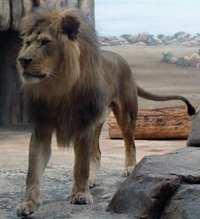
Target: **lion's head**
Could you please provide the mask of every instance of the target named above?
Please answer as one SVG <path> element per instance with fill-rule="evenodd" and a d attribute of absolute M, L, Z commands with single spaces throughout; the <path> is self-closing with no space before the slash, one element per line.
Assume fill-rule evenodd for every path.
<path fill-rule="evenodd" d="M 98 66 L 99 58 L 99 48 L 97 39 L 94 31 L 87 19 L 78 9 L 67 9 L 63 10 L 54 8 L 55 9 L 50 9 L 38 8 L 23 18 L 21 33 L 23 40 L 23 45 L 19 54 L 17 61 L 18 68 L 20 73 L 20 78 L 23 83 L 22 87 L 29 90 L 34 90 L 35 96 L 37 97 L 42 95 L 49 96 L 61 95 L 69 91 L 80 78 L 85 79 L 90 77 L 88 74 L 94 74 L 93 70 L 95 65 Z M 87 77 L 85 74 L 87 70 Z"/>

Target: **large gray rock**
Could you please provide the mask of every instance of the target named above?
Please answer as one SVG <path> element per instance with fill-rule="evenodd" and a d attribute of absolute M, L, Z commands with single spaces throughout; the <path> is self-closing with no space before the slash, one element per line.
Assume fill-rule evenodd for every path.
<path fill-rule="evenodd" d="M 199 42 L 200 42 L 200 37 L 196 37 L 195 40 Z"/>
<path fill-rule="evenodd" d="M 199 46 L 200 44 L 200 42 L 195 40 L 191 40 L 190 43 L 191 41 L 192 46 Z"/>
<path fill-rule="evenodd" d="M 191 146 L 200 147 L 200 108 L 198 109 L 193 122 L 191 127 L 189 135 L 187 141 L 187 146 Z"/>
<path fill-rule="evenodd" d="M 139 40 L 137 40 L 143 42 L 147 44 L 148 42 L 148 38 L 150 34 L 146 32 L 142 32 L 144 33 L 140 33 Z"/>
<path fill-rule="evenodd" d="M 167 45 L 178 45 L 179 43 L 177 39 L 173 39 L 165 43 Z"/>
<path fill-rule="evenodd" d="M 136 42 L 138 43 L 134 43 L 134 45 L 139 46 L 147 46 L 147 44 L 143 42 Z"/>
<path fill-rule="evenodd" d="M 115 36 L 111 35 L 108 35 L 104 36 L 104 39 L 107 41 L 111 41 L 115 40 Z"/>
<path fill-rule="evenodd" d="M 117 213 L 125 213 L 130 214 L 131 217 L 137 219 L 142 218 L 155 219 L 159 218 L 163 219 L 180 218 L 195 219 L 200 218 L 200 208 L 199 210 L 200 196 L 200 148 L 189 147 L 179 149 L 167 154 L 163 155 L 149 156 L 142 159 L 130 176 L 125 181 L 118 190 L 113 197 L 107 208 L 110 211 Z"/>
<path fill-rule="evenodd" d="M 186 34 L 183 34 L 177 37 L 177 38 L 179 41 L 183 41 L 187 40 L 190 36 L 190 34 L 188 33 L 184 33 Z"/>
<path fill-rule="evenodd" d="M 167 42 L 172 40 L 173 38 L 174 40 L 174 36 L 166 36 L 162 38 L 163 43 L 165 43 L 166 45 Z"/>
<path fill-rule="evenodd" d="M 196 36 L 192 35 L 188 37 L 188 40 L 194 40 L 196 38 L 194 37 Z"/>
<path fill-rule="evenodd" d="M 138 42 L 140 35 L 141 34 L 135 34 L 129 38 L 128 37 L 128 41 L 132 44 L 136 43 L 137 42 Z"/>
<path fill-rule="evenodd" d="M 148 41 L 156 44 L 163 44 L 162 40 L 160 40 L 160 39 L 156 37 L 153 37 Z"/>
<path fill-rule="evenodd" d="M 191 42 L 189 41 L 185 42 L 178 44 L 181 46 L 188 47 L 192 46 Z"/>

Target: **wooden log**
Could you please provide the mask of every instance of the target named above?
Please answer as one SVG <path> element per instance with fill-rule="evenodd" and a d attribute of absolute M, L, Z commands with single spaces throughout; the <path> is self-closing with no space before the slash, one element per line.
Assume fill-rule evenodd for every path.
<path fill-rule="evenodd" d="M 10 25 L 11 18 L 10 13 L 10 4 L 9 0 L 0 0 L 0 31 L 5 31 L 9 29 Z"/>
<path fill-rule="evenodd" d="M 175 107 L 152 108 L 143 108 L 139 109 L 136 126 L 135 135 L 135 139 L 187 139 L 189 133 L 190 127 L 195 116 L 189 116 L 187 113 L 187 108 L 184 106 L 173 106 Z M 109 130 L 109 134 L 110 138 L 122 138 L 121 131 L 112 112 L 108 117 Z"/>

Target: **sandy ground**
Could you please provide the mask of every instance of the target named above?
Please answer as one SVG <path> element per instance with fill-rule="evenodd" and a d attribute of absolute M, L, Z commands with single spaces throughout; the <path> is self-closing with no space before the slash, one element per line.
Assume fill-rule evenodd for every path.
<path fill-rule="evenodd" d="M 107 125 L 105 125 L 100 139 L 102 154 L 101 166 L 96 187 L 91 190 L 94 198 L 94 204 L 90 205 L 71 205 L 68 199 L 73 179 L 73 164 L 74 158 L 72 149 L 63 151 L 58 149 L 56 143 L 55 138 L 53 138 L 52 149 L 52 156 L 44 175 L 41 188 L 43 196 L 43 205 L 32 218 L 131 218 L 126 215 L 115 216 L 105 211 L 109 201 L 119 186 L 126 179 L 122 177 L 124 157 L 124 148 L 122 140 L 111 140 L 108 138 Z M 105 49 L 117 52 L 123 56 L 129 63 L 135 75 L 137 83 L 144 88 L 155 93 L 168 94 L 181 94 L 187 97 L 193 103 L 200 103 L 200 88 L 199 84 L 200 80 L 200 71 L 190 67 L 178 67 L 172 64 L 162 63 L 162 52 L 169 48 L 165 46 L 153 47 L 129 46 L 116 46 L 114 47 L 102 47 Z M 28 161 L 28 148 L 31 130 L 30 128 L 22 128 L 18 127 L 0 128 L 0 218 L 16 218 L 15 213 L 15 207 L 22 201 L 25 188 L 25 183 Z M 161 154 L 169 152 L 178 148 L 185 147 L 187 141 L 183 140 L 179 141 L 136 141 L 137 155 L 138 163 L 144 156 L 156 154 Z M 171 47 L 176 57 L 180 57 L 191 54 L 198 51 L 198 47 L 187 48 Z M 158 106 L 181 105 L 181 102 L 174 101 L 166 103 L 157 103 L 140 99 L 139 106 Z"/>

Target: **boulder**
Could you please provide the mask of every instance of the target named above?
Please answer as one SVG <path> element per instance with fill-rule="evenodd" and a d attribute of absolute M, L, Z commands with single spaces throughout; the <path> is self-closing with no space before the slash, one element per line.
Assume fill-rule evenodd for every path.
<path fill-rule="evenodd" d="M 140 34 L 136 34 L 128 38 L 129 43 L 133 44 L 137 42 L 138 42 Z"/>
<path fill-rule="evenodd" d="M 190 57 L 190 64 L 192 67 L 196 67 L 196 64 L 200 62 L 200 57 L 197 53 L 193 53 Z"/>
<path fill-rule="evenodd" d="M 177 58 L 176 57 L 172 57 L 170 60 L 170 63 L 175 64 L 177 63 Z"/>
<path fill-rule="evenodd" d="M 122 44 L 124 45 L 129 45 L 131 44 L 127 41 Z"/>
<path fill-rule="evenodd" d="M 117 41 L 122 42 L 123 42 L 123 43 L 127 41 L 125 38 L 118 36 L 116 37 L 115 37 Z"/>
<path fill-rule="evenodd" d="M 200 42 L 200 37 L 195 37 L 195 40 L 199 42 Z"/>
<path fill-rule="evenodd" d="M 192 46 L 199 46 L 200 45 L 200 41 L 195 40 L 191 40 L 190 42 Z"/>
<path fill-rule="evenodd" d="M 111 43 L 101 42 L 100 45 L 103 46 L 109 46 L 110 44 Z"/>
<path fill-rule="evenodd" d="M 185 56 L 184 58 L 185 60 L 190 61 L 190 57 L 189 56 Z"/>
<path fill-rule="evenodd" d="M 194 37 L 196 36 L 192 35 L 188 37 L 188 40 L 194 40 L 196 38 Z"/>
<path fill-rule="evenodd" d="M 196 113 L 195 116 L 194 120 L 190 129 L 189 135 L 187 141 L 187 146 L 191 146 L 200 147 L 200 134 L 199 136 L 200 128 L 200 108 L 199 108 Z"/>
<path fill-rule="evenodd" d="M 200 175 L 199 166 L 200 148 L 190 147 L 185 147 L 164 155 L 157 155 L 144 157 L 136 167 L 129 177 L 122 184 L 113 197 L 106 210 L 116 213 L 126 213 L 132 218 L 159 219 L 157 218 L 166 219 L 174 218 L 179 219 L 183 218 L 192 219 L 200 218 L 200 211 L 199 207 L 200 199 Z"/>
<path fill-rule="evenodd" d="M 179 44 L 181 46 L 188 47 L 192 46 L 191 42 L 189 41 L 185 42 L 183 42 Z"/>
<path fill-rule="evenodd" d="M 152 40 L 150 41 L 156 44 L 163 44 L 162 40 L 160 40 L 160 39 L 156 37 L 153 37 L 149 40 Z"/>
<path fill-rule="evenodd" d="M 184 33 L 186 34 L 183 34 L 177 37 L 177 40 L 182 41 L 183 41 L 187 40 L 190 36 L 190 34 L 188 33 Z"/>
<path fill-rule="evenodd" d="M 149 34 L 145 32 L 144 32 L 140 34 L 139 38 L 138 42 L 139 41 L 143 42 L 147 44 L 148 42 L 148 40 Z"/>
<path fill-rule="evenodd" d="M 139 46 L 147 46 L 147 44 L 143 42 L 136 42 L 138 43 L 134 43 L 134 45 Z"/>
<path fill-rule="evenodd" d="M 104 36 L 105 41 L 111 41 L 115 40 L 115 36 L 109 35 L 105 35 L 107 36 Z"/>
<path fill-rule="evenodd" d="M 200 65 L 199 61 L 196 65 L 196 68 L 199 69 L 200 69 Z"/>
<path fill-rule="evenodd" d="M 162 38 L 163 43 L 165 43 L 166 45 L 167 42 L 172 40 L 173 38 L 174 40 L 174 36 L 166 36 Z"/>
<path fill-rule="evenodd" d="M 173 51 L 168 49 L 168 51 L 167 49 L 164 53 L 163 51 L 163 56 L 162 61 L 165 62 L 170 62 L 170 61 L 174 56 Z"/>
<path fill-rule="evenodd" d="M 173 39 L 165 43 L 167 45 L 178 45 L 179 43 L 177 39 Z"/>

